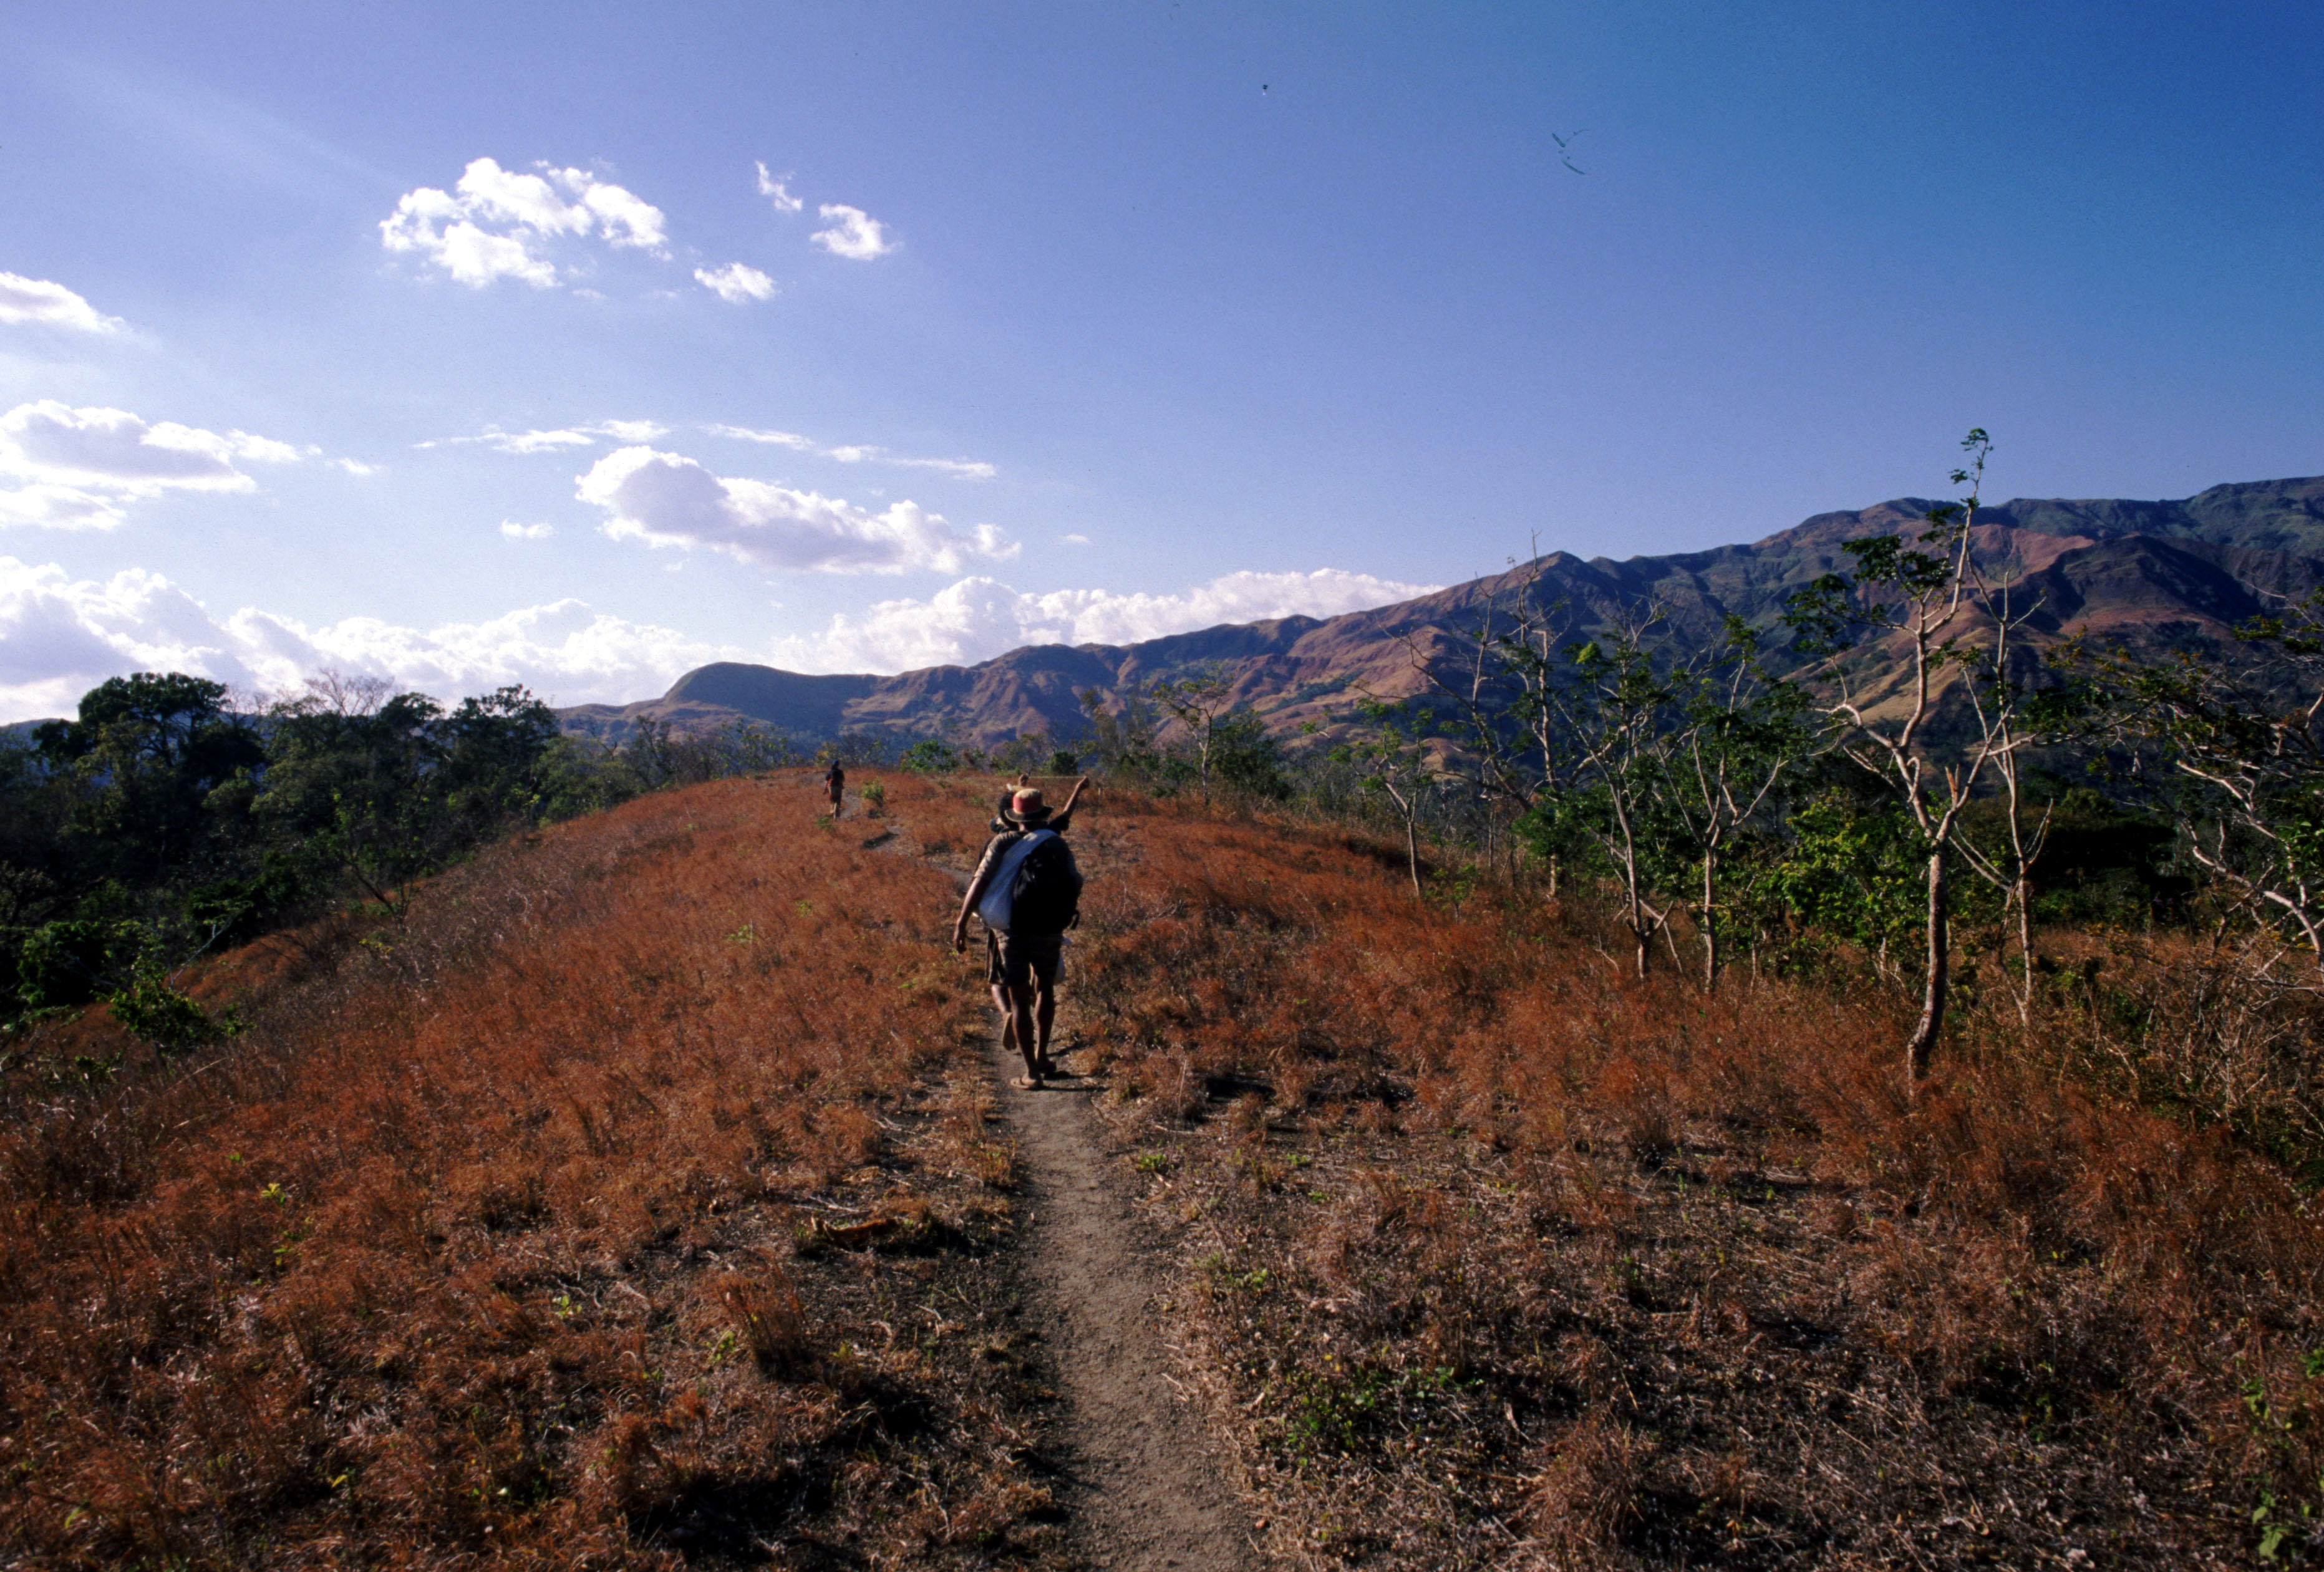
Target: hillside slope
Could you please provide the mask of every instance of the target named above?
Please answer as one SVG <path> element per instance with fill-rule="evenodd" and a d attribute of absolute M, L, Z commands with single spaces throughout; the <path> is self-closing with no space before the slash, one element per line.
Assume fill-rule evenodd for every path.
<path fill-rule="evenodd" d="M 938 943 L 954 886 L 941 871 L 817 826 L 807 772 L 661 795 L 502 845 L 420 890 L 401 921 L 352 915 L 235 951 L 196 987 L 239 999 L 251 1030 L 200 1063 L 160 1062 L 97 1012 L 12 1042 L 0 1062 L 0 1566 L 682 1567 L 764 1564 L 776 1539 L 787 1565 L 1065 1566 L 1041 1457 L 1024 1444 L 1046 1402 L 1002 1263 L 1017 1160 L 991 1129 L 972 972 Z"/>
<path fill-rule="evenodd" d="M 942 735 L 987 747 L 1028 731 L 1068 739 L 1084 730 L 1080 694 L 1094 689 L 1111 708 L 1134 685 L 1214 660 L 1234 679 L 1236 702 L 1254 707 L 1278 734 L 1342 712 L 1351 685 L 1390 696 L 1416 690 L 1414 659 L 1473 623 L 1482 606 L 1526 584 L 1544 601 L 1566 606 L 1578 633 L 1600 626 L 1610 614 L 1657 600 L 1670 609 L 1680 638 L 1709 638 L 1730 612 L 1762 629 L 1774 626 L 1786 595 L 1822 574 L 1845 566 L 1844 541 L 1916 528 L 1930 501 L 1903 498 L 1863 510 L 1821 514 L 1755 543 L 1662 556 L 1582 559 L 1564 553 L 1407 602 L 1324 620 L 1296 618 L 1215 628 L 1126 646 L 1025 647 L 973 666 L 938 666 L 892 676 L 808 676 L 726 662 L 688 672 L 661 698 L 621 706 L 588 705 L 558 712 L 567 731 L 618 741 L 644 719 L 693 730 L 750 720 L 816 741 L 854 731 L 903 739 Z M 2260 609 L 2259 592 L 2297 593 L 2316 587 L 2324 570 L 2324 477 L 2221 485 L 2181 501 L 2018 500 L 1980 510 L 1980 549 L 1991 561 L 2013 563 L 2039 607 L 2033 630 L 2038 641 L 2080 629 L 2225 647 L 2230 628 Z"/>
<path fill-rule="evenodd" d="M 2137 1053 L 2218 1054 L 2298 1002 L 2190 999 L 2200 945 L 2106 941 L 2107 1010 L 2067 949 L 2028 1028 L 1965 1016 L 1930 1083 L 1908 1094 L 1893 1051 L 1907 1011 L 1868 975 L 1637 979 L 1589 911 L 1490 891 L 1422 903 L 1405 891 L 1398 850 L 1334 827 L 1240 819 L 1105 790 L 1072 828 L 1090 884 L 1068 958 L 1056 1090 L 1018 1094 L 998 1082 L 977 961 L 951 952 L 950 916 L 997 780 L 883 775 L 887 818 L 823 818 L 807 769 L 666 793 L 498 847 L 425 889 L 402 922 L 355 916 L 232 956 L 204 985 L 238 989 L 252 1031 L 199 1064 L 114 1054 L 101 1012 L 11 1045 L 0 1084 L 0 1567 L 1049 1567 L 1132 1564 L 1089 1529 L 1139 1482 L 1084 1468 L 1089 1418 L 1060 1347 L 1126 1338 L 1216 1464 L 1203 1478 L 1227 1542 L 1185 1567 L 1442 1568 L 2092 1565 L 2165 1572 L 2324 1553 L 2324 1243 L 2311 1202 L 2265 1154 L 2107 1089 Z M 1042 1120 L 1080 1130 L 1069 1181 L 1108 1197 L 1074 1226 L 1113 1229 L 1153 1287 L 1106 1333 L 1030 1258 L 1060 1207 L 1010 1135 Z"/>

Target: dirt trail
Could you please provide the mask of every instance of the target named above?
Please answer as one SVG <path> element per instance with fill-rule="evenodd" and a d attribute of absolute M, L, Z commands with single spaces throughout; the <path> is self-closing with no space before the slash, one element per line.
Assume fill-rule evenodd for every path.
<path fill-rule="evenodd" d="M 1095 1081 L 1066 1074 L 1035 1094 L 1008 1085 L 1024 1068 L 996 1035 L 988 1043 L 988 1058 L 999 1087 L 998 1107 L 1017 1142 L 1022 1167 L 1019 1268 L 1026 1290 L 1026 1321 L 1041 1335 L 1066 1412 L 1056 1440 L 1060 1498 L 1075 1547 L 1090 1564 L 1111 1572 L 1176 1567 L 1185 1572 L 1246 1572 L 1259 1565 L 1225 1457 L 1167 1378 L 1166 1331 L 1151 1310 L 1157 1290 L 1135 1214 L 1110 1177 L 1113 1165 L 1086 1101 L 1100 1089 Z M 903 851 L 892 830 L 864 843 Z M 929 860 L 964 889 L 969 875 Z"/>
<path fill-rule="evenodd" d="M 1039 1331 L 1053 1359 L 1067 1413 L 1063 1442 L 1064 1499 L 1079 1548 L 1095 1566 L 1111 1568 L 1241 1569 L 1256 1565 L 1225 1462 L 1205 1434 L 1201 1420 L 1166 1381 L 1165 1332 L 1150 1311 L 1156 1285 L 1139 1245 L 1139 1225 L 1125 1199 L 1108 1180 L 1111 1161 L 1086 1103 L 1096 1083 L 1068 1077 L 1035 1094 L 1009 1089 L 1005 1081 L 1023 1066 L 993 1042 L 991 1061 L 1003 1086 L 1001 1107 L 1016 1138 L 1026 1172 L 1023 1230 L 1028 1322 Z"/>

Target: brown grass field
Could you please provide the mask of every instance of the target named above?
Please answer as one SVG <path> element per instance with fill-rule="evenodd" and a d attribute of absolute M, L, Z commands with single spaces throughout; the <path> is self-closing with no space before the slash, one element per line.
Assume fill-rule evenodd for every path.
<path fill-rule="evenodd" d="M 1176 1237 L 1185 1313 L 1246 1465 L 1271 1554 L 1294 1566 L 2182 1567 L 2316 1556 L 2324 1492 L 2324 1239 L 2312 1198 L 2227 1140 L 2080 1090 L 2050 1069 L 2059 1055 L 1969 1044 L 1914 1100 L 1898 1073 L 1905 1010 L 1877 990 L 1629 977 L 1623 948 L 1586 915 L 1473 899 L 1456 913 L 1399 897 L 1395 852 L 1327 832 L 1212 822 L 1155 805 L 1098 818 L 1077 997 L 1156 1225 Z"/>
<path fill-rule="evenodd" d="M 1031 1389 L 991 1258 L 1006 1236 L 1011 1154 L 985 1135 L 982 1062 L 963 1043 L 973 976 L 936 943 L 954 887 L 934 869 L 861 849 L 857 826 L 817 829 L 804 781 L 723 783 L 644 800 L 494 852 L 436 882 L 404 924 L 342 923 L 236 962 L 254 1028 L 214 1063 L 77 1095 L 20 1068 L 0 1148 L 7 1205 L 0 1246 L 0 1544 L 9 1563 L 47 1566 L 538 1565 L 578 1567 L 759 1560 L 778 1538 L 788 1556 L 975 1564 L 1000 1548 L 1038 1566 L 1053 1554 L 1020 1431 Z"/>
<path fill-rule="evenodd" d="M 1412 898 L 1398 848 L 1105 792 L 1072 832 L 1091 886 L 1069 958 L 1065 1031 L 1169 1270 L 1158 1304 L 1186 1391 L 1232 1447 L 1256 1563 L 1290 1567 L 2182 1567 L 2324 1559 L 2309 1512 L 2324 1512 L 2324 1246 L 2311 1198 L 2224 1133 L 2141 1111 L 2045 1053 L 1981 1038 L 1949 1047 L 1934 1085 L 1909 1099 L 1897 1072 L 1902 1007 L 1871 986 L 1632 978 L 1589 913 L 1480 892 L 1454 906 Z M 1016 1157 L 998 1124 L 977 970 L 945 946 L 959 868 L 980 845 L 992 782 L 886 777 L 888 819 L 822 823 L 804 771 L 667 793 L 500 848 L 431 884 L 401 924 L 353 915 L 221 960 L 196 991 L 239 1001 L 253 1028 L 208 1061 L 164 1066 L 133 1052 L 110 1080 L 72 1064 L 118 1042 L 103 1015 L 50 1030 L 0 1085 L 0 1566 L 1071 1566 L 1072 1528 L 1051 1497 L 1056 1406 L 1038 1336 L 1017 1313 Z"/>

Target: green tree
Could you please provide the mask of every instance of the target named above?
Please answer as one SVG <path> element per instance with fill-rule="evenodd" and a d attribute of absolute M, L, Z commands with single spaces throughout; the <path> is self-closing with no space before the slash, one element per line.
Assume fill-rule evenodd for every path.
<path fill-rule="evenodd" d="M 1758 636 L 1731 613 L 1725 619 L 1722 640 L 1676 673 L 1670 687 L 1678 713 L 1674 729 L 1657 759 L 1662 795 L 1700 871 L 1695 913 L 1702 946 L 1704 987 L 1715 988 L 1721 965 L 1721 936 L 1729 923 L 1728 868 L 1736 843 L 1770 814 L 1785 778 L 1810 752 L 1814 742 L 1805 719 L 1809 700 L 1802 688 L 1771 672 L 1764 663 Z"/>
<path fill-rule="evenodd" d="M 181 674 L 143 673 L 109 679 L 82 697 L 76 721 L 47 722 L 35 731 L 36 745 L 51 767 L 72 778 L 74 800 L 62 829 L 81 838 L 86 858 L 107 874 L 137 885 L 158 884 L 197 868 L 214 841 L 209 796 L 240 774 L 263 766 L 264 748 L 254 728 L 228 709 L 224 684 Z"/>
<path fill-rule="evenodd" d="M 1665 619 L 1659 606 L 1614 618 L 1604 635 L 1560 646 L 1543 671 L 1527 674 L 1520 687 L 1545 712 L 1535 731 L 1545 740 L 1545 758 L 1560 761 L 1556 780 L 1537 791 L 1527 818 L 1542 845 L 1570 852 L 1578 848 L 1609 872 L 1619 888 L 1622 920 L 1633 941 L 1635 969 L 1646 977 L 1654 940 L 1664 933 L 1683 896 L 1690 850 L 1683 821 L 1671 811 L 1672 745 L 1678 701 L 1658 640 Z M 1530 664 L 1535 648 L 1528 641 L 1506 658 Z"/>
<path fill-rule="evenodd" d="M 297 850 L 309 887 L 322 887 L 345 878 L 392 911 L 401 909 L 403 887 L 436 867 L 463 843 L 463 829 L 444 802 L 447 748 L 441 706 L 426 695 L 410 693 L 388 695 L 388 685 L 376 679 L 345 679 L 327 672 L 298 698 L 281 702 L 271 712 L 270 762 L 253 813 L 267 824 L 273 843 Z"/>
<path fill-rule="evenodd" d="M 1199 664 L 1184 676 L 1155 682 L 1147 688 L 1148 695 L 1180 723 L 1186 744 L 1192 750 L 1205 805 L 1210 802 L 1214 758 L 1221 740 L 1220 722 L 1232 709 L 1234 683 L 1222 662 L 1209 661 Z"/>
<path fill-rule="evenodd" d="M 1245 710 L 1216 718 L 1212 729 L 1212 766 L 1219 785 L 1231 795 L 1248 800 L 1279 802 L 1292 795 L 1292 784 L 1286 777 L 1280 745 L 1256 712 Z"/>
<path fill-rule="evenodd" d="M 2061 650 L 2057 662 L 2075 681 L 2054 699 L 2047 716 L 2058 740 L 2106 742 L 2128 747 L 2137 766 L 2125 783 L 2171 814 L 2182 854 L 2227 899 L 2227 907 L 2281 934 L 2287 951 L 2302 954 L 2314 988 L 2324 988 L 2324 590 L 2247 621 L 2235 631 L 2246 657 L 2223 660 L 2183 650 L 2159 660 L 2080 638 Z M 2258 967 L 2271 972 L 2285 951 Z"/>
<path fill-rule="evenodd" d="M 1977 427 L 1960 444 L 1969 461 L 1951 479 L 1969 489 L 1961 501 L 1932 508 L 1914 540 L 1891 534 L 1844 543 L 1854 572 L 1825 575 L 1793 595 L 1784 614 L 1803 653 L 1817 657 L 1807 681 L 1840 754 L 1884 784 L 1912 821 L 1926 861 L 1922 1013 L 1904 1047 L 1911 1079 L 1925 1079 L 1943 1023 L 1950 983 L 1950 925 L 1956 862 L 1999 888 L 2015 890 L 2022 913 L 2027 868 L 2038 851 L 2038 832 L 2029 836 L 2022 820 L 2020 759 L 2035 737 L 2025 726 L 2024 693 L 2012 675 L 2022 628 L 2039 605 L 2015 604 L 2006 564 L 1989 565 L 1980 557 L 1975 519 L 1991 440 Z M 1963 832 L 1964 816 L 1991 780 L 2006 796 L 2010 852 L 1987 851 Z M 2022 956 L 2028 992 L 2033 974 L 2031 953 Z"/>
<path fill-rule="evenodd" d="M 1131 777 L 1157 777 L 1166 773 L 1165 761 L 1156 743 L 1160 722 L 1145 695 L 1133 686 L 1125 690 L 1110 708 L 1103 692 L 1093 687 L 1082 691 L 1078 697 L 1088 730 L 1074 751 L 1102 763 L 1111 772 Z"/>
<path fill-rule="evenodd" d="M 950 743 L 940 738 L 924 738 L 905 749 L 899 760 L 900 767 L 906 769 L 927 774 L 948 774 L 960 767 L 959 757 Z"/>
<path fill-rule="evenodd" d="M 1433 712 L 1365 695 L 1356 706 L 1357 734 L 1331 750 L 1331 758 L 1354 767 L 1360 790 L 1385 798 L 1393 807 L 1406 841 L 1408 873 L 1416 898 L 1424 896 L 1417 851 L 1417 824 L 1429 786 L 1441 776 L 1427 740 L 1435 731 Z"/>

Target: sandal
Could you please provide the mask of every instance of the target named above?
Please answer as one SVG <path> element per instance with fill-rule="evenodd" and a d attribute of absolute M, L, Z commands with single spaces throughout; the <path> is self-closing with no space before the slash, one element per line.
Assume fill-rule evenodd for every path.
<path fill-rule="evenodd" d="M 1045 1083 L 1039 1076 L 1019 1076 L 1011 1079 L 1010 1085 L 1014 1089 L 1026 1091 L 1037 1091 L 1045 1089 Z"/>

